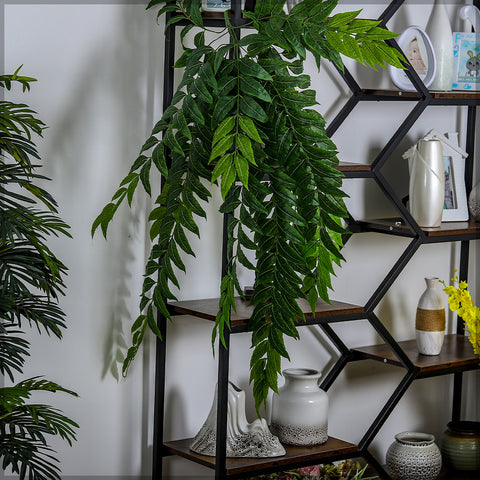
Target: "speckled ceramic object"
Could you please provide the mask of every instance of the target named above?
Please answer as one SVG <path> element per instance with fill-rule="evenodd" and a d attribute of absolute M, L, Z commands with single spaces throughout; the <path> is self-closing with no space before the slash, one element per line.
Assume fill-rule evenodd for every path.
<path fill-rule="evenodd" d="M 271 434 L 265 419 L 257 418 L 251 423 L 247 423 L 245 411 L 245 392 L 229 382 L 228 392 L 227 435 L 227 457 L 257 457 L 261 458 L 282 456 L 286 453 L 284 448 L 276 437 Z M 193 440 L 190 449 L 194 452 L 209 456 L 216 456 L 216 438 L 217 394 L 216 390 L 213 403 L 209 414 L 202 427 Z"/>
<path fill-rule="evenodd" d="M 328 440 L 328 398 L 326 393 L 318 387 L 318 382 L 321 375 L 317 370 L 297 368 L 299 369 L 287 369 L 282 372 L 285 379 L 285 384 L 279 388 L 279 395 L 274 394 L 272 400 L 271 424 L 270 428 L 273 434 L 277 436 L 282 443 L 303 446 L 323 444 Z"/>
<path fill-rule="evenodd" d="M 480 422 L 467 421 L 449 422 L 446 430 L 442 435 L 440 442 L 440 447 L 444 462 L 447 468 L 454 470 L 469 471 L 480 471 Z"/>
<path fill-rule="evenodd" d="M 442 464 L 442 459 L 440 451 L 435 442 L 434 436 L 429 434 L 416 432 L 404 432 L 395 435 L 395 442 L 392 443 L 387 451 L 386 458 L 386 462 L 387 468 L 393 480 L 434 480 L 438 478 Z"/>
<path fill-rule="evenodd" d="M 480 181 L 472 189 L 469 196 L 468 202 L 468 206 L 471 217 L 472 220 L 476 222 L 480 222 Z"/>
<path fill-rule="evenodd" d="M 427 288 L 419 299 L 416 315 L 416 323 L 415 327 L 417 347 L 420 354 L 427 355 L 436 355 L 440 354 L 444 340 L 446 325 L 445 306 L 442 293 L 438 287 L 439 279 L 435 277 L 427 277 L 425 280 Z"/>

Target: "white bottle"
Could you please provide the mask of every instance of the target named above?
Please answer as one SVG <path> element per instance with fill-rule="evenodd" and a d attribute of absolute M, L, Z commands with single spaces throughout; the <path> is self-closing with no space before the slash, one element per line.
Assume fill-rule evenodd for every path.
<path fill-rule="evenodd" d="M 437 91 L 451 91 L 453 82 L 453 36 L 450 22 L 445 5 L 444 0 L 435 0 L 430 17 L 427 24 L 426 32 L 430 39 L 435 51 L 436 61 L 436 74 L 433 82 L 430 87 L 430 90 Z"/>

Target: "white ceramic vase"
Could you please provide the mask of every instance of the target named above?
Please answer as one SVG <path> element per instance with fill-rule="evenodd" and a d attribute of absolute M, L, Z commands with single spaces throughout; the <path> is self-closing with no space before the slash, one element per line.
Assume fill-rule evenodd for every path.
<path fill-rule="evenodd" d="M 445 182 L 443 152 L 440 140 L 425 140 L 423 139 L 418 141 L 413 154 L 410 160 L 409 205 L 410 212 L 420 227 L 439 227 L 441 223 L 443 212 L 445 192 Z"/>
<path fill-rule="evenodd" d="M 257 418 L 251 423 L 247 422 L 245 410 L 245 392 L 229 382 L 228 389 L 227 431 L 226 444 L 226 451 L 227 457 L 276 457 L 285 455 L 285 450 L 277 438 L 271 434 L 265 419 Z M 218 388 L 216 388 L 213 402 L 208 416 L 202 427 L 193 440 L 190 449 L 195 452 L 203 455 L 216 456 L 216 433 Z"/>
<path fill-rule="evenodd" d="M 403 432 L 395 435 L 395 440 L 388 449 L 386 455 L 386 463 L 387 469 L 393 480 L 435 480 L 439 475 L 441 470 L 442 462 L 441 452 L 435 442 L 434 436 L 429 434 L 416 432 Z"/>
<path fill-rule="evenodd" d="M 433 82 L 430 86 L 430 90 L 443 91 L 451 91 L 453 82 L 453 38 L 451 25 L 445 5 L 445 0 L 435 0 L 426 28 L 426 32 L 430 39 L 435 51 L 436 63 L 436 74 Z"/>
<path fill-rule="evenodd" d="M 435 277 L 427 277 L 425 280 L 427 287 L 419 300 L 416 315 L 416 322 L 415 326 L 417 347 L 420 354 L 427 355 L 436 355 L 440 354 L 444 341 L 446 320 L 445 313 L 445 307 L 442 293 L 438 287 L 439 279 Z"/>
<path fill-rule="evenodd" d="M 272 399 L 271 420 L 271 432 L 279 438 L 280 442 L 292 445 L 316 445 L 325 443 L 328 438 L 328 395 L 318 387 L 318 382 L 321 375 L 317 370 L 297 368 L 299 369 L 287 369 L 282 372 L 285 379 L 284 385 L 279 388 L 279 394 L 274 394 Z"/>

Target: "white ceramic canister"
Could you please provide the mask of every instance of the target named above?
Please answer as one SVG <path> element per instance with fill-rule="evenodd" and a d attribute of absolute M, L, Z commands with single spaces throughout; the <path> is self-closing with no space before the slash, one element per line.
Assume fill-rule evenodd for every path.
<path fill-rule="evenodd" d="M 420 139 L 417 144 L 409 165 L 410 169 L 409 194 L 409 208 L 411 214 L 420 227 L 439 227 L 441 224 L 443 212 L 445 196 L 445 182 L 443 152 L 441 141 L 433 139 L 430 140 Z"/>
<path fill-rule="evenodd" d="M 393 480 L 435 480 L 439 476 L 442 464 L 442 459 L 440 450 L 436 444 L 434 436 L 429 434 L 416 432 L 403 432 L 395 435 L 395 440 L 388 449 L 386 455 L 386 463 L 387 469 Z"/>
<path fill-rule="evenodd" d="M 430 90 L 445 91 L 451 91 L 453 84 L 453 39 L 452 30 L 445 4 L 445 0 L 435 0 L 426 28 L 426 32 L 430 39 L 435 51 L 436 63 L 436 74 L 434 80 L 430 86 Z"/>
<path fill-rule="evenodd" d="M 445 306 L 442 292 L 438 289 L 439 279 L 435 277 L 427 277 L 425 280 L 427 287 L 419 300 L 416 313 L 416 320 L 415 327 L 417 347 L 420 354 L 427 355 L 436 355 L 440 354 L 444 340 L 446 325 Z"/>
<path fill-rule="evenodd" d="M 279 438 L 280 442 L 292 445 L 316 445 L 325 443 L 328 438 L 328 395 L 318 387 L 318 382 L 321 375 L 317 370 L 300 368 L 287 369 L 282 372 L 285 379 L 284 385 L 279 388 L 279 394 L 274 394 L 272 399 L 271 418 L 271 432 Z"/>

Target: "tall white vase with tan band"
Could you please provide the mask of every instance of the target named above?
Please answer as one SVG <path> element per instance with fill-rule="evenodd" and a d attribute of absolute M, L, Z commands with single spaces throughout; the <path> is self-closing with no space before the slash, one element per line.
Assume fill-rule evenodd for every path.
<path fill-rule="evenodd" d="M 419 300 L 416 315 L 416 322 L 415 326 L 417 347 L 420 354 L 427 355 L 436 355 L 440 354 L 444 340 L 446 325 L 445 306 L 443 298 L 444 296 L 439 288 L 439 279 L 435 277 L 427 277 L 425 280 L 427 287 Z"/>

